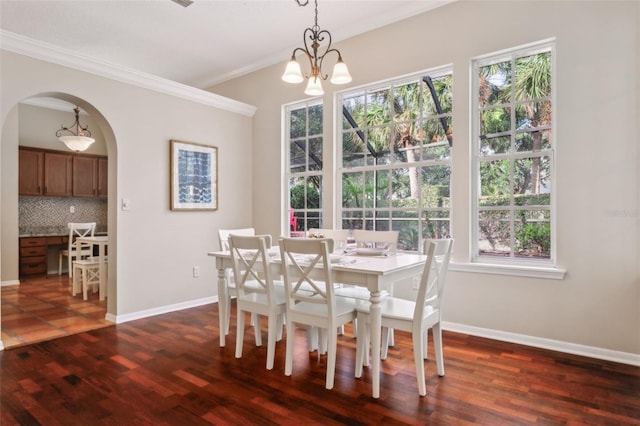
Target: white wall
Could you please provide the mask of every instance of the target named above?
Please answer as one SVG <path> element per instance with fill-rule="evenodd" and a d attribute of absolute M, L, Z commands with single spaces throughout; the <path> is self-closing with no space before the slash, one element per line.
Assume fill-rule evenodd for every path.
<path fill-rule="evenodd" d="M 557 178 L 554 188 L 557 197 L 558 265 L 568 271 L 563 281 L 451 271 L 449 277 L 443 317 L 452 328 L 539 344 L 596 354 L 640 364 L 640 256 L 639 156 L 638 141 L 639 103 L 640 2 L 588 1 L 525 1 L 513 2 L 461 1 L 337 44 L 354 78 L 348 88 L 451 63 L 454 68 L 453 235 L 456 239 L 454 262 L 465 265 L 470 257 L 469 176 L 470 157 L 469 72 L 471 58 L 548 38 L 556 38 L 556 152 Z M 283 63 L 210 88 L 213 92 L 258 106 L 253 129 L 253 223 L 258 231 L 279 235 L 283 210 L 281 201 L 281 105 L 305 98 L 303 85 L 288 85 L 279 80 L 287 58 L 283 57 Z M 325 89 L 325 164 L 331 164 L 334 90 L 346 87 L 326 84 Z M 323 200 L 333 199 L 331 192 L 326 192 Z M 328 168 L 329 180 L 334 169 Z M 324 214 L 331 215 L 332 205 Z"/>
<path fill-rule="evenodd" d="M 205 253 L 218 248 L 217 228 L 245 227 L 251 225 L 251 169 L 251 150 L 252 120 L 250 115 L 226 111 L 202 102 L 197 102 L 128 84 L 2 50 L 0 82 L 1 89 L 0 122 L 3 126 L 1 159 L 2 205 L 2 240 L 11 239 L 17 247 L 17 208 L 17 154 L 18 136 L 15 106 L 22 100 L 32 96 L 53 94 L 80 105 L 96 122 L 105 138 L 109 160 L 109 287 L 108 312 L 118 319 L 151 312 L 173 306 L 216 300 L 216 273 L 212 260 Z M 219 146 L 219 211 L 169 211 L 169 164 L 170 138 Z M 122 198 L 131 199 L 131 211 L 123 211 L 119 208 Z M 200 266 L 200 278 L 192 278 L 192 266 Z M 5 250 L 1 252 L 3 273 L 5 266 Z M 7 275 L 6 280 L 18 279 Z M 5 195 L 12 198 L 5 203 Z"/>

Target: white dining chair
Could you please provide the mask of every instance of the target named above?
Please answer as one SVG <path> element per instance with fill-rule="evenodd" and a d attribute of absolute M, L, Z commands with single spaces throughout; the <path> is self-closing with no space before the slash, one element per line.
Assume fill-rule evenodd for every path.
<path fill-rule="evenodd" d="M 399 231 L 354 230 L 353 235 L 356 246 L 356 251 L 359 248 L 382 248 L 387 255 L 391 255 L 396 254 Z M 370 298 L 370 293 L 367 288 L 356 286 L 343 286 L 335 291 L 337 296 L 346 297 L 368 301 Z M 381 291 L 381 297 L 386 297 L 393 294 L 393 282 L 389 287 Z M 394 346 L 394 334 L 392 330 L 386 336 L 387 346 Z M 357 319 L 353 325 L 354 332 L 357 336 Z"/>
<path fill-rule="evenodd" d="M 271 235 L 245 236 L 231 234 L 228 240 L 232 258 L 237 295 L 236 299 L 237 307 L 236 359 L 242 356 L 246 312 L 257 315 L 254 330 L 256 346 L 262 346 L 260 322 L 260 316 L 266 316 L 268 320 L 268 335 L 266 368 L 270 370 L 274 367 L 275 349 L 276 341 L 282 339 L 283 317 L 286 311 L 285 304 L 285 294 L 283 285 L 276 286 L 269 268 L 270 260 L 268 250 L 271 246 Z"/>
<path fill-rule="evenodd" d="M 427 331 L 432 328 L 436 358 L 437 372 L 439 376 L 444 376 L 444 366 L 441 321 L 442 313 L 441 306 L 453 244 L 453 239 L 425 240 L 424 252 L 427 256 L 416 300 L 412 301 L 393 297 L 387 297 L 381 302 L 383 335 L 381 342 L 385 342 L 385 330 L 393 329 L 406 331 L 412 334 L 414 360 L 419 394 L 422 396 L 426 395 L 426 385 L 424 367 L 424 361 L 428 353 L 427 338 Z M 370 320 L 369 303 L 362 303 L 357 306 L 358 329 L 355 377 L 359 378 L 362 374 L 363 365 L 369 365 L 369 333 L 368 329 Z M 374 348 L 384 353 L 386 349 L 383 343 L 382 348 Z"/>
<path fill-rule="evenodd" d="M 68 262 L 68 271 L 69 277 L 73 278 L 73 272 L 72 263 L 73 259 L 80 259 L 93 255 L 93 246 L 89 244 L 83 244 L 75 240 L 80 237 L 94 236 L 96 224 L 94 221 L 89 223 L 68 223 L 67 227 L 69 231 L 67 248 L 59 250 L 59 266 L 58 271 L 60 276 L 62 273 L 62 261 L 63 257 L 67 257 Z"/>
<path fill-rule="evenodd" d="M 317 327 L 323 330 L 327 338 L 327 358 L 326 389 L 332 389 L 334 384 L 337 349 L 338 327 L 356 319 L 355 300 L 343 297 L 335 297 L 330 254 L 332 250 L 333 239 L 287 238 L 280 238 L 280 248 L 283 273 L 287 298 L 286 303 L 286 325 L 287 335 L 286 340 L 285 375 L 290 376 L 292 372 L 295 342 L 295 325 L 299 324 Z"/>
<path fill-rule="evenodd" d="M 82 290 L 83 296 L 83 300 L 88 300 L 88 290 L 92 288 L 93 294 L 100 289 L 99 300 L 103 300 L 104 296 L 100 288 L 100 261 L 105 262 L 105 267 L 106 266 L 107 258 L 91 257 L 86 257 L 88 258 L 75 260 L 72 263 L 73 272 L 72 283 L 72 295 L 75 295 Z M 106 267 L 103 269 L 107 271 Z"/>
<path fill-rule="evenodd" d="M 231 298 L 237 296 L 236 286 L 234 282 L 232 270 L 228 268 L 225 272 L 226 293 L 225 296 L 224 305 L 226 320 L 226 330 L 224 330 L 225 335 L 229 334 L 231 307 Z M 221 251 L 229 251 L 229 245 L 228 241 L 231 234 L 245 236 L 255 236 L 255 228 L 240 228 L 238 229 L 219 229 L 218 233 L 220 248 Z M 251 322 L 252 326 L 255 322 L 255 317 L 252 317 Z M 221 294 L 219 297 L 223 297 Z"/>

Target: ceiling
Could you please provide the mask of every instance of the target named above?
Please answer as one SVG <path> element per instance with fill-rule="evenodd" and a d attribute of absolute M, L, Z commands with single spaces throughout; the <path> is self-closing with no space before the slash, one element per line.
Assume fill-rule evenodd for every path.
<path fill-rule="evenodd" d="M 293 49 L 302 45 L 304 29 L 313 25 L 314 15 L 313 0 L 305 7 L 299 7 L 295 0 L 196 0 L 186 8 L 170 0 L 0 0 L 0 35 L 25 37 L 58 54 L 62 53 L 96 61 L 130 71 L 147 74 L 203 89 L 224 81 L 288 59 Z M 318 7 L 318 23 L 321 28 L 329 30 L 336 42 L 446 4 L 456 0 L 320 0 Z"/>

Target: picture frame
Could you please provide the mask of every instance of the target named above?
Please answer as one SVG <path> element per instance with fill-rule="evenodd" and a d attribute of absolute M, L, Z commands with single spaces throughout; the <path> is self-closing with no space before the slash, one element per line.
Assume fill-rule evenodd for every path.
<path fill-rule="evenodd" d="M 218 147 L 176 140 L 170 140 L 170 167 L 171 173 L 170 182 L 170 210 L 207 210 L 214 211 L 218 209 Z"/>

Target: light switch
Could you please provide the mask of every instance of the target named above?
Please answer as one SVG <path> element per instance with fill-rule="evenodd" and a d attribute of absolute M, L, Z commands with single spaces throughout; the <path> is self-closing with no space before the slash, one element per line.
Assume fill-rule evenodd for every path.
<path fill-rule="evenodd" d="M 130 204 L 130 200 L 125 198 L 123 198 L 122 201 L 122 209 L 123 211 L 127 211 L 130 210 L 131 205 Z"/>

